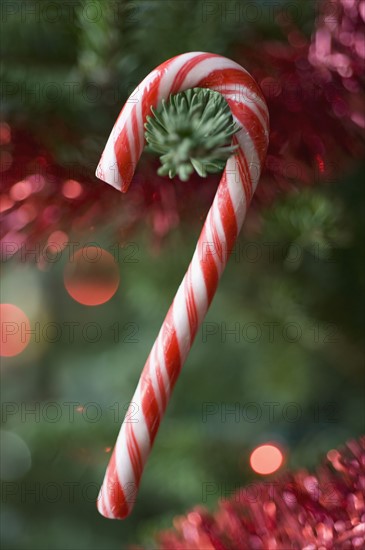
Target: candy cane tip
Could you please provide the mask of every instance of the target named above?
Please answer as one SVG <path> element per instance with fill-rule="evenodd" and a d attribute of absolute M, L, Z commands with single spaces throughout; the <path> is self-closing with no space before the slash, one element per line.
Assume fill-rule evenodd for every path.
<path fill-rule="evenodd" d="M 121 520 L 125 519 L 130 515 L 131 511 L 131 507 L 124 501 L 123 503 L 119 502 L 115 504 L 108 510 L 102 497 L 100 492 L 97 502 L 97 509 L 100 515 L 107 519 Z"/>
<path fill-rule="evenodd" d="M 106 147 L 97 166 L 95 173 L 96 177 L 102 181 L 110 185 L 119 191 L 126 192 L 129 186 L 131 178 L 124 177 L 119 173 L 119 169 L 117 169 L 117 163 L 115 159 L 111 154 L 110 150 Z M 130 174 L 126 174 L 127 177 Z"/>

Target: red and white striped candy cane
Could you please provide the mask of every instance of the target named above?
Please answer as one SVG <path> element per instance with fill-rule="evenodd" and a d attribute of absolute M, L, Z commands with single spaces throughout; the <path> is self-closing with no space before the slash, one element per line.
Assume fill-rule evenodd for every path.
<path fill-rule="evenodd" d="M 127 191 L 144 146 L 144 124 L 151 111 L 151 106 L 156 107 L 171 95 L 194 87 L 209 88 L 222 94 L 229 104 L 234 119 L 241 128 L 233 137 L 233 143 L 239 146 L 236 154 L 229 158 L 212 205 L 199 238 L 192 260 L 172 303 L 148 358 L 132 400 L 134 422 L 123 422 L 105 477 L 98 500 L 98 508 L 101 514 L 108 518 L 125 518 L 131 511 L 144 467 L 173 388 L 192 344 L 198 328 L 203 320 L 215 293 L 217 285 L 244 220 L 248 205 L 258 182 L 268 143 L 268 110 L 261 92 L 255 81 L 241 66 L 229 59 L 212 53 L 192 52 L 174 57 L 158 67 L 147 76 L 132 94 L 121 112 L 112 131 L 97 169 L 96 176 L 123 192 Z"/>

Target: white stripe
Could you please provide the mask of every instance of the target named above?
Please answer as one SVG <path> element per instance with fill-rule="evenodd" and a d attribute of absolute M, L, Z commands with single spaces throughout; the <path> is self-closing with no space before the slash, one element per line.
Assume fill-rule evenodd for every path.
<path fill-rule="evenodd" d="M 140 382 L 139 382 L 132 400 L 133 403 L 138 406 L 138 410 L 131 417 L 133 430 L 139 447 L 140 455 L 141 453 L 142 464 L 144 464 L 148 456 L 151 447 L 150 440 L 150 434 L 147 427 L 147 423 L 142 409 L 142 398 Z"/>
<path fill-rule="evenodd" d="M 202 323 L 208 307 L 208 295 L 204 277 L 200 263 L 200 257 L 204 262 L 204 258 L 203 256 L 204 252 L 201 247 L 200 242 L 198 242 L 191 264 L 191 280 L 194 293 L 195 302 L 197 310 L 198 318 L 198 326 Z"/>
<path fill-rule="evenodd" d="M 131 161 L 135 167 L 136 164 L 136 151 L 135 136 L 133 135 L 132 122 L 132 114 L 131 114 L 126 123 L 127 133 L 129 151 L 130 151 Z"/>
<path fill-rule="evenodd" d="M 158 406 L 160 414 L 160 417 L 162 417 L 163 411 L 163 404 L 157 377 L 157 369 L 158 361 L 156 349 L 156 345 L 154 345 L 151 351 L 149 361 L 149 369 L 150 377 Z"/>
<path fill-rule="evenodd" d="M 245 101 L 240 102 L 245 105 L 256 116 L 261 124 L 264 133 L 267 134 L 268 132 L 268 125 L 260 111 L 257 106 L 256 106 L 251 102 L 249 100 Z M 240 125 L 240 122 L 238 118 L 234 116 L 235 121 Z M 229 99 L 232 99 L 229 97 L 228 95 Z"/>
<path fill-rule="evenodd" d="M 113 518 L 115 517 L 113 513 L 112 512 L 109 500 L 109 492 L 107 489 L 107 480 L 105 477 L 105 479 L 99 493 L 98 500 L 98 508 L 101 514 L 109 518 Z"/>
<path fill-rule="evenodd" d="M 240 131 L 235 134 L 236 138 L 243 153 L 246 159 L 253 187 L 253 191 L 255 191 L 257 184 L 259 180 L 262 168 L 260 160 L 255 146 L 248 132 L 244 126 Z"/>
<path fill-rule="evenodd" d="M 181 87 L 181 91 L 191 88 L 197 85 L 202 79 L 207 77 L 210 73 L 214 71 L 221 70 L 229 68 L 238 69 L 243 72 L 242 67 L 230 60 L 226 58 L 218 57 L 212 57 L 201 61 L 193 68 L 190 71 L 183 82 Z M 215 90 L 215 86 L 211 86 L 210 89 Z"/>
<path fill-rule="evenodd" d="M 164 352 L 162 342 L 162 330 L 161 330 L 156 342 L 157 342 L 157 348 L 161 371 L 164 383 L 165 390 L 166 394 L 166 400 L 168 401 L 170 397 L 171 392 L 169 376 L 166 367 Z"/>
<path fill-rule="evenodd" d="M 130 96 L 121 111 L 108 139 L 99 165 L 101 169 L 104 181 L 120 191 L 123 184 L 122 176 L 119 173 L 117 161 L 114 148 L 116 141 L 127 123 L 129 141 L 131 141 L 131 131 L 128 126 L 131 122 L 131 115 L 133 107 L 138 107 L 137 112 L 139 115 L 139 123 L 141 150 L 138 155 L 134 153 L 135 149 L 131 148 L 131 162 L 134 156 L 134 162 L 137 163 L 142 152 L 144 139 L 143 137 L 144 131 L 142 117 L 142 99 L 145 92 L 149 89 L 152 82 L 159 77 L 159 72 L 155 70 L 150 73 L 134 91 Z M 96 173 L 99 178 L 99 166 Z"/>
<path fill-rule="evenodd" d="M 137 163 L 143 151 L 144 145 L 144 127 L 142 113 L 142 101 L 140 101 L 136 106 L 136 117 L 138 130 L 139 140 L 139 149 L 137 152 L 137 159 Z"/>
<path fill-rule="evenodd" d="M 229 87 L 229 88 L 223 85 L 222 86 L 218 86 L 214 89 L 219 92 L 224 96 L 226 100 L 231 100 L 235 102 L 243 104 L 249 107 L 257 116 L 260 120 L 264 129 L 267 127 L 267 123 L 263 117 L 260 111 L 259 107 L 266 112 L 268 117 L 268 110 L 266 105 L 263 99 L 258 95 L 253 96 L 253 94 L 248 88 L 241 84 L 237 84 L 235 88 Z"/>
<path fill-rule="evenodd" d="M 216 227 L 219 238 L 222 243 L 223 247 L 223 260 L 225 265 L 227 263 L 228 255 L 227 244 L 226 237 L 223 225 L 219 208 L 219 196 L 217 193 L 215 198 L 214 198 L 211 210 L 212 214 L 212 219 Z"/>
<path fill-rule="evenodd" d="M 163 74 L 162 74 L 159 86 L 158 101 L 159 104 L 163 99 L 167 99 L 170 94 L 172 85 L 175 78 L 179 71 L 184 67 L 187 62 L 196 57 L 202 53 L 195 52 L 180 55 L 168 66 Z"/>
<path fill-rule="evenodd" d="M 128 99 L 121 111 L 114 126 L 112 130 L 113 144 L 114 145 L 118 138 L 120 134 L 125 127 L 126 123 L 131 116 L 131 113 L 135 103 L 130 102 L 130 99 Z"/>
<path fill-rule="evenodd" d="M 145 93 L 149 91 L 151 87 L 152 83 L 153 83 L 161 78 L 161 71 L 157 68 L 150 73 L 150 74 L 146 76 L 142 82 L 138 85 L 134 92 L 130 97 L 131 100 L 138 100 L 135 103 L 139 101 Z"/>
<path fill-rule="evenodd" d="M 117 440 L 115 448 L 116 457 L 115 458 L 116 469 L 120 484 L 125 495 L 128 507 L 129 508 L 133 507 L 133 503 L 128 502 L 128 498 L 131 494 L 136 483 L 132 463 L 130 458 L 127 444 L 126 423 L 123 421 Z"/>
<path fill-rule="evenodd" d="M 237 228 L 237 232 L 239 232 L 241 228 L 245 215 L 247 208 L 246 199 L 241 179 L 237 165 L 238 161 L 235 157 L 231 157 L 228 161 L 225 171 L 227 180 L 227 186 L 234 210 L 236 218 Z"/>
<path fill-rule="evenodd" d="M 190 341 L 191 337 L 190 332 L 190 326 L 184 289 L 184 278 L 176 294 L 173 302 L 172 315 L 174 322 L 174 327 L 179 345 L 180 355 L 180 363 L 183 364 L 190 349 Z"/>
<path fill-rule="evenodd" d="M 216 245 L 213 236 L 212 227 L 216 226 L 213 220 L 212 209 L 208 213 L 205 224 L 206 228 L 207 244 L 208 250 L 205 251 L 212 256 L 218 271 L 219 277 L 220 277 L 223 271 L 225 265 L 224 261 L 222 262 L 219 257 L 219 251 L 215 249 Z M 222 255 L 223 259 L 225 254 L 225 237 L 223 241 L 220 234 L 219 236 L 219 241 L 221 245 L 222 249 Z"/>
<path fill-rule="evenodd" d="M 121 486 L 128 496 L 132 493 L 130 483 L 136 483 L 134 472 L 128 449 L 126 427 L 127 423 L 132 422 L 132 427 L 141 457 L 143 466 L 150 452 L 150 435 L 147 426 L 146 420 L 143 413 L 140 389 L 140 382 L 139 382 L 131 402 L 139 408 L 126 420 L 122 424 L 116 443 L 116 467 Z M 133 503 L 128 506 L 133 506 Z"/>
<path fill-rule="evenodd" d="M 101 168 L 103 176 L 102 180 L 111 185 L 120 191 L 122 184 L 122 179 L 119 173 L 117 161 L 114 150 L 114 138 L 112 132 L 110 135 L 97 169 L 97 174 L 100 167 Z"/>

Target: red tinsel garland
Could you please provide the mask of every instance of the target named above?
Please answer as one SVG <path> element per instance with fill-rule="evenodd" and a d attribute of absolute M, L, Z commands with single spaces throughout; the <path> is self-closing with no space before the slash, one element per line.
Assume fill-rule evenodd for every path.
<path fill-rule="evenodd" d="M 283 28 L 283 41 L 275 43 L 264 43 L 253 50 L 246 49 L 235 52 L 237 61 L 250 70 L 261 85 L 269 106 L 271 122 L 270 144 L 264 173 L 254 200 L 254 204 L 269 203 L 281 192 L 290 190 L 299 185 L 312 185 L 318 182 L 329 182 L 338 177 L 345 165 L 364 154 L 365 101 L 364 84 L 365 48 L 364 44 L 365 0 L 336 0 L 330 3 L 324 2 L 312 39 L 307 39 L 293 23 L 279 15 L 277 23 Z M 81 167 L 62 168 L 56 165 L 50 153 L 33 141 L 30 136 L 3 123 L 0 127 L 0 171 L 2 178 L 0 201 L 0 210 L 4 215 L 2 241 L 2 253 L 7 257 L 26 243 L 45 242 L 57 231 L 73 234 L 85 232 L 91 239 L 94 226 L 108 221 L 109 228 L 121 243 L 139 221 L 150 223 L 154 237 L 160 239 L 179 223 L 181 217 L 203 218 L 214 193 L 214 184 L 218 177 L 211 177 L 205 185 L 197 176 L 187 183 L 165 180 L 156 175 L 157 162 L 141 162 L 127 200 L 94 178 L 90 169 L 85 172 Z"/>
<path fill-rule="evenodd" d="M 365 436 L 357 441 L 350 441 L 343 451 L 332 450 L 327 453 L 327 460 L 314 475 L 304 471 L 286 475 L 269 483 L 259 483 L 255 487 L 243 488 L 228 500 L 221 502 L 217 512 L 212 514 L 201 508 L 196 508 L 186 515 L 175 519 L 173 531 L 162 533 L 158 536 L 158 549 L 163 550 L 327 550 L 361 549 L 365 547 Z"/>

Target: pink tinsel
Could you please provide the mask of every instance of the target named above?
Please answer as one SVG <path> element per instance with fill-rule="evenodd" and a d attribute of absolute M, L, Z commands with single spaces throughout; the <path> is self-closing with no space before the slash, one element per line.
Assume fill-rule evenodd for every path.
<path fill-rule="evenodd" d="M 256 198 L 265 203 L 269 202 L 281 191 L 287 191 L 299 185 L 313 185 L 320 182 L 329 183 L 335 180 L 354 159 L 360 159 L 364 153 L 365 103 L 365 49 L 364 42 L 365 30 L 365 1 L 351 0 L 338 0 L 319 3 L 320 9 L 312 39 L 308 39 L 295 24 L 280 16 L 277 18 L 286 40 L 267 43 L 257 46 L 251 52 L 245 51 L 238 52 L 239 61 L 247 66 L 261 86 L 269 107 L 271 123 L 271 132 L 265 172 L 262 177 Z"/>

